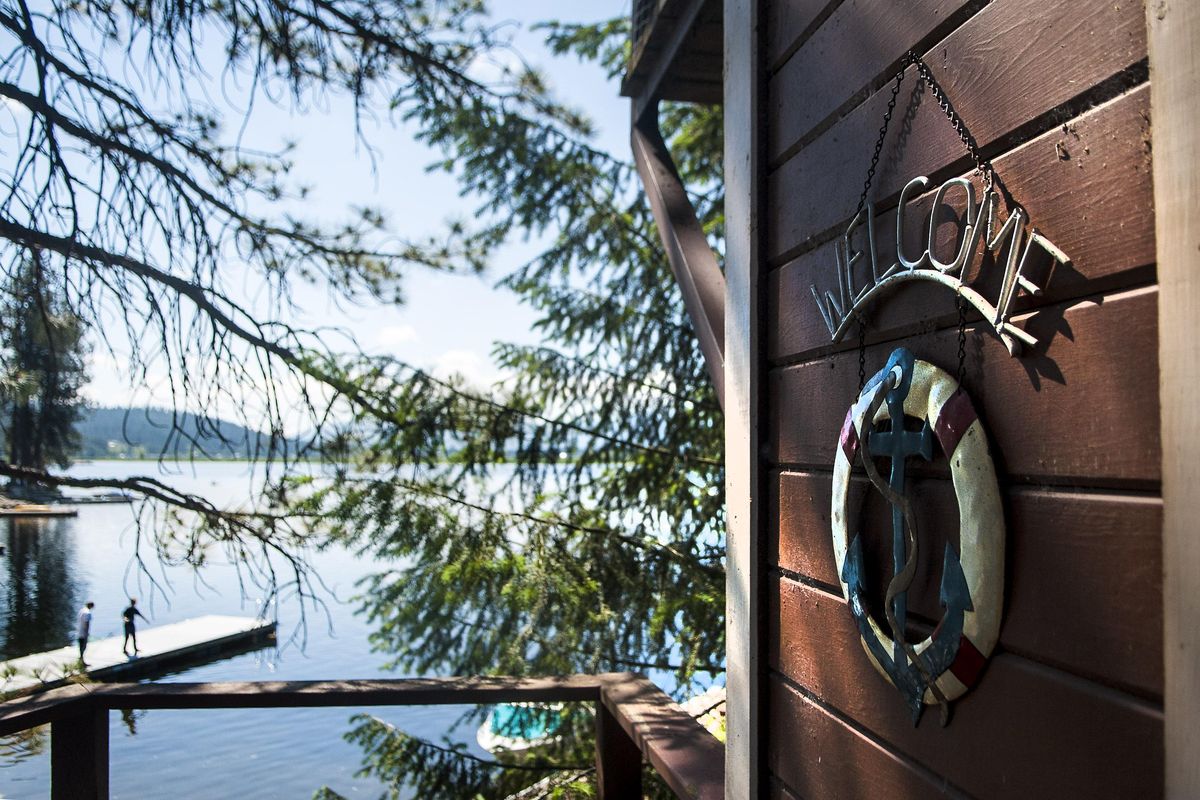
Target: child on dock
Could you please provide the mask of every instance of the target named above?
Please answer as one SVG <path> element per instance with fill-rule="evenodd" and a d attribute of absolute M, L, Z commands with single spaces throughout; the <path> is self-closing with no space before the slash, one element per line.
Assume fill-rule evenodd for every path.
<path fill-rule="evenodd" d="M 84 660 L 84 656 L 88 641 L 90 630 L 90 625 L 93 614 L 94 602 L 88 601 L 81 609 L 78 615 L 77 626 L 77 639 L 79 648 L 80 660 L 81 666 L 88 666 Z"/>
<path fill-rule="evenodd" d="M 136 607 L 137 598 L 130 598 L 130 604 L 122 613 L 122 617 L 124 624 L 124 632 L 123 653 L 128 656 L 128 646 L 131 639 L 132 639 L 135 656 L 138 652 L 134 617 L 140 617 L 144 620 L 147 620 Z"/>

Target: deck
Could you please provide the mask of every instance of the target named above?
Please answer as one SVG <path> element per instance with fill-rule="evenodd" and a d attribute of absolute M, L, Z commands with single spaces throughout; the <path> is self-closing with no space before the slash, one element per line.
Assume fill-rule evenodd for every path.
<path fill-rule="evenodd" d="M 90 640 L 86 651 L 87 677 L 96 681 L 133 680 L 223 654 L 242 652 L 263 645 L 274 637 L 276 624 L 249 617 L 208 615 L 175 623 L 138 629 L 139 655 L 127 658 L 122 651 L 123 635 Z M 10 695 L 61 686 L 80 672 L 77 647 L 73 645 L 54 650 L 25 656 L 0 663 L 0 684 L 0 690 Z"/>
<path fill-rule="evenodd" d="M 584 702 L 596 704 L 596 779 L 598 800 L 642 797 L 642 763 L 647 762 L 678 797 L 690 800 L 721 800 L 724 796 L 724 746 L 646 677 L 625 673 L 547 677 L 466 677 L 330 681 L 206 683 L 112 683 L 96 686 L 72 686 L 0 703 L 0 736 L 50 723 L 51 800 L 109 797 L 109 711 L 119 709 L 290 708 Z"/>

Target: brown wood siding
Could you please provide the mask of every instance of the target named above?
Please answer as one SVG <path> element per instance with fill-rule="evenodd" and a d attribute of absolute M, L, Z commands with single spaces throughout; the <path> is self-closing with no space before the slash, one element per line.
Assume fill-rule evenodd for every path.
<path fill-rule="evenodd" d="M 777 734 L 772 736 L 768 746 L 768 760 L 774 773 L 782 779 L 778 797 L 829 798 L 894 798 L 906 800 L 941 796 L 960 797 L 964 796 L 927 770 L 883 745 L 870 735 L 850 725 L 801 693 L 791 691 L 782 681 L 774 680 L 768 688 L 770 708 L 779 710 Z M 787 787 L 793 788 L 795 795 L 788 792 Z"/>
<path fill-rule="evenodd" d="M 1153 488 L 1158 480 L 1161 457 L 1157 419 L 1156 290 L 1150 286 L 1049 307 L 1017 322 L 1045 342 L 1045 351 L 1013 359 L 987 327 L 967 326 L 966 384 L 991 439 L 991 451 L 999 472 L 1013 480 L 1076 485 Z M 857 393 L 857 353 L 853 349 L 771 371 L 768 390 L 777 402 L 770 417 L 770 457 L 773 462 L 795 466 L 832 468 L 837 440 L 850 401 Z M 909 341 L 924 360 L 955 370 L 958 329 L 948 327 L 927 334 L 867 346 L 867 363 L 878 370 L 894 347 Z M 1087 433 L 1102 433 L 1101 442 Z"/>
<path fill-rule="evenodd" d="M 1088 105 L 1090 88 L 1145 60 L 1143 13 L 1138 4 L 1076 0 L 1070 3 L 996 1 L 924 55 L 930 67 L 981 146 L 992 151 L 1054 128 L 1075 116 L 1073 105 Z M 844 115 L 819 124 L 824 132 L 793 155 L 778 163 L 793 147 L 767 145 L 776 159 L 768 183 L 768 203 L 777 213 L 766 235 L 769 258 L 776 264 L 842 231 L 853 212 L 891 91 L 889 83 Z M 897 123 L 891 127 L 872 193 L 881 207 L 893 204 L 906 181 L 919 174 L 938 181 L 960 172 L 969 163 L 961 141 L 927 91 L 906 121 L 903 107 L 912 96 L 915 83 L 910 77 L 901 93 Z M 785 67 L 769 83 L 770 101 L 793 106 L 806 105 L 806 84 L 801 75 L 790 81 Z M 1020 25 L 1001 26 L 996 16 L 1007 10 L 1026 15 Z M 895 4 L 878 2 L 871 7 L 885 8 Z M 1031 120 L 1043 129 L 1027 128 Z"/>
<path fill-rule="evenodd" d="M 1162 673 L 1161 560 L 1160 555 L 1161 501 L 1141 494 L 1067 492 L 1030 487 L 1009 487 L 1005 493 L 1007 546 L 1006 605 L 1000 640 L 1004 649 L 1154 700 L 1161 700 Z M 829 540 L 831 476 L 828 472 L 784 472 L 778 475 L 777 536 L 769 543 L 768 560 L 786 573 L 801 576 L 835 594 L 841 592 Z M 957 545 L 957 505 L 952 485 L 946 479 L 923 479 L 910 486 L 922 539 L 918 572 L 908 596 L 909 613 L 932 621 L 941 617 L 938 593 L 943 549 L 947 540 Z M 860 523 L 850 522 L 854 530 L 889 531 L 890 512 L 862 478 L 853 484 L 852 509 L 865 494 L 869 500 Z M 876 578 L 872 594 L 881 598 L 890 574 L 890 538 L 867 537 L 865 557 L 869 573 Z"/>
<path fill-rule="evenodd" d="M 1142 3 L 937 0 L 776 0 L 768 4 L 765 41 L 767 160 L 763 246 L 770 272 L 766 278 L 764 456 L 771 466 L 766 512 L 768 641 L 767 756 L 772 797 L 1157 797 L 1163 793 L 1162 525 L 1154 228 L 1144 10 Z M 955 704 L 951 724 L 942 729 L 932 708 L 915 729 L 898 694 L 869 663 L 840 590 L 830 540 L 830 492 L 837 435 L 858 385 L 857 334 L 833 343 L 808 288 L 836 289 L 833 243 L 854 211 L 900 58 L 909 47 L 921 52 L 1013 198 L 1029 212 L 1031 224 L 1072 257 L 1051 275 L 1044 295 L 1019 299 L 1015 321 L 1039 339 L 1039 346 L 1015 359 L 976 314 L 968 316 L 966 386 L 986 427 L 1001 486 L 1006 524 L 1005 606 L 999 644 L 976 688 Z M 917 251 L 937 186 L 950 177 L 978 178 L 952 125 L 911 71 L 905 82 L 873 185 L 879 253 L 894 249 L 895 204 L 907 180 L 928 175 L 932 190 L 914 200 L 904 239 Z M 917 282 L 898 289 L 869 308 L 866 369 L 873 373 L 898 345 L 953 372 L 957 361 L 957 313 L 951 292 Z M 938 595 L 943 547 L 957 541 L 959 516 L 945 461 L 911 471 L 921 539 L 919 570 L 910 591 L 910 636 L 924 636 L 941 617 Z M 886 534 L 865 537 L 869 592 L 879 605 L 890 568 L 890 521 L 885 501 L 858 479 L 851 491 L 865 499 L 857 526 Z M 997 269 L 988 255 L 973 269 L 978 288 L 993 295 Z M 946 220 L 937 241 L 949 252 L 959 231 Z"/>

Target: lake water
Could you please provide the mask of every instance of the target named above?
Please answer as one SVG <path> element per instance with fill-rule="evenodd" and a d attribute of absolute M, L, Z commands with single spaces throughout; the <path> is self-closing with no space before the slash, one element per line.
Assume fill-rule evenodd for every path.
<path fill-rule="evenodd" d="M 470 753 L 487 755 L 475 742 L 475 724 L 454 726 L 465 707 L 394 707 L 388 708 L 156 711 L 110 714 L 110 797 L 115 798 L 308 798 L 324 784 L 347 797 L 377 798 L 384 788 L 375 781 L 354 776 L 361 764 L 362 751 L 343 740 L 351 715 L 366 710 L 414 735 L 438 741 L 445 737 L 467 743 Z M 242 596 L 233 566 L 214 562 L 197 577 L 189 568 L 164 568 L 153 562 L 153 548 L 143 545 L 152 575 L 166 586 L 166 595 L 153 589 L 132 562 L 135 543 L 133 512 L 129 505 L 83 505 L 77 519 L 0 521 L 0 542 L 7 550 L 0 558 L 0 653 L 7 659 L 72 644 L 76 614 L 84 601 L 94 600 L 93 639 L 121 633 L 120 613 L 131 595 L 149 619 L 142 627 L 181 621 L 205 614 L 255 615 L 261 599 Z M 311 560 L 328 587 L 328 614 L 309 613 L 306 644 L 288 640 L 299 624 L 299 607 L 284 600 L 278 605 L 279 644 L 275 647 L 195 667 L 157 680 L 168 681 L 287 680 L 404 677 L 382 670 L 387 657 L 370 651 L 368 626 L 354 611 L 355 580 L 386 565 L 362 560 L 338 548 L 313 555 Z M 170 482 L 219 503 L 236 504 L 253 480 L 245 463 L 207 462 L 184 468 Z M 49 791 L 49 748 L 27 756 L 0 755 L 0 798 L 45 798 Z M 72 474 L 88 477 L 159 473 L 154 462 L 96 462 L 74 466 Z"/>

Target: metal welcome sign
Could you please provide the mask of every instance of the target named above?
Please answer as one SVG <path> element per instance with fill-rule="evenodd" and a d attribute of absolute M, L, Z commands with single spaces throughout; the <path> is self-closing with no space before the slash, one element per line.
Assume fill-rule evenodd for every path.
<path fill-rule="evenodd" d="M 926 248 L 913 260 L 904 254 L 904 231 L 908 199 L 929 185 L 927 176 L 913 178 L 902 190 L 896 215 L 896 261 L 881 271 L 875 232 L 875 215 L 871 203 L 858 212 L 835 245 L 837 293 L 827 289 L 822 296 L 815 285 L 810 287 L 833 341 L 840 341 L 853 320 L 861 317 L 862 310 L 883 294 L 904 283 L 916 280 L 931 281 L 950 288 L 982 314 L 1014 356 L 1022 343 L 1036 346 L 1036 339 L 1009 321 L 1018 288 L 1036 296 L 1043 290 L 1027 276 L 1031 250 L 1037 245 L 1062 265 L 1070 262 L 1067 256 L 1034 228 L 1030 230 L 1022 253 L 1026 213 L 1017 207 L 1001 225 L 999 221 L 999 197 L 989 187 L 981 204 L 976 205 L 975 186 L 966 178 L 952 178 L 941 185 L 935 194 L 929 220 Z M 964 225 L 958 250 L 948 262 L 939 259 L 935 246 L 939 210 L 947 194 L 956 188 L 965 195 Z M 998 296 L 991 301 L 966 283 L 981 240 L 987 250 L 999 253 L 1007 242 L 1007 257 L 996 256 L 995 263 L 1004 270 Z M 865 254 L 870 259 L 870 279 L 859 288 L 855 284 L 854 267 Z M 867 251 L 855 250 L 855 233 L 865 224 Z"/>

